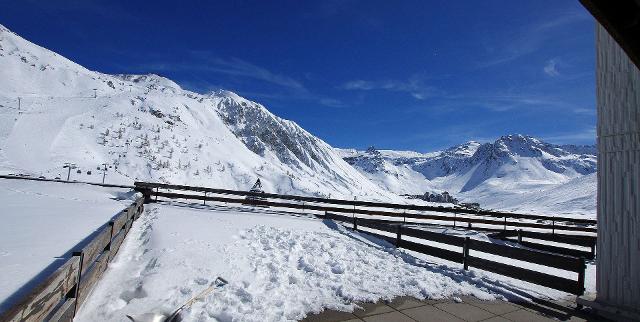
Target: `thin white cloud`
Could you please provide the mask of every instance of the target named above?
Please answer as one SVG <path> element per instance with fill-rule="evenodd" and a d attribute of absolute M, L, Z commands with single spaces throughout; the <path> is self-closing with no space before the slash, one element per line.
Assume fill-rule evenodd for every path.
<path fill-rule="evenodd" d="M 190 51 L 192 58 L 189 63 L 168 64 L 166 63 L 152 63 L 141 66 L 139 68 L 156 71 L 173 71 L 202 72 L 208 72 L 256 80 L 275 85 L 284 89 L 287 93 L 278 93 L 274 92 L 267 94 L 254 93 L 249 95 L 282 100 L 292 99 L 314 101 L 321 105 L 329 107 L 345 107 L 346 105 L 340 100 L 313 93 L 301 82 L 292 77 L 281 74 L 275 73 L 265 68 L 235 57 L 226 59 L 224 58 L 213 56 L 206 52 L 196 51 Z M 196 88 L 208 88 L 204 80 L 200 77 L 199 84 Z"/>
<path fill-rule="evenodd" d="M 547 41 L 563 28 L 569 25 L 588 20 L 593 18 L 584 10 L 569 13 L 547 20 L 531 24 L 508 36 L 497 43 L 492 39 L 488 42 L 492 45 L 487 46 L 491 53 L 491 58 L 478 64 L 478 68 L 485 68 L 510 62 L 537 51 L 544 46 Z"/>
<path fill-rule="evenodd" d="M 547 136 L 543 137 L 543 141 L 552 142 L 559 144 L 594 144 L 596 137 L 596 127 L 589 127 L 576 132 L 570 132 Z"/>
<path fill-rule="evenodd" d="M 542 70 L 548 75 L 552 77 L 555 77 L 560 75 L 560 74 L 557 68 L 557 61 L 554 59 L 549 59 Z"/>
<path fill-rule="evenodd" d="M 347 90 L 369 91 L 378 90 L 407 93 L 418 100 L 423 100 L 434 95 L 436 91 L 435 87 L 424 84 L 424 80 L 414 77 L 406 81 L 394 80 L 373 81 L 363 80 L 355 80 L 344 83 L 340 88 Z"/>

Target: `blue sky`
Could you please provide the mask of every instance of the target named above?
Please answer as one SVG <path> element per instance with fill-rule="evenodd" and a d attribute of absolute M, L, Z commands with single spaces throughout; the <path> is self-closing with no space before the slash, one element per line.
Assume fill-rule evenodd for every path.
<path fill-rule="evenodd" d="M 391 1 L 147 1 L 96 1 L 80 0 L 16 1 L 0 0 L 0 23 L 29 40 L 59 53 L 91 69 L 108 73 L 156 73 L 172 79 L 185 88 L 200 92 L 224 88 L 261 103 L 277 115 L 292 120 L 334 146 L 362 148 L 372 145 L 381 148 L 429 151 L 472 140 L 488 141 L 505 134 L 520 133 L 536 136 L 554 143 L 593 144 L 595 139 L 594 21 L 577 0 Z"/>

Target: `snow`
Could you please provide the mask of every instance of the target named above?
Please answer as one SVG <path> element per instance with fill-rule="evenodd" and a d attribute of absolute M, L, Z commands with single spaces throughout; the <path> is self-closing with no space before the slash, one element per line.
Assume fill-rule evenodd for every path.
<path fill-rule="evenodd" d="M 2 204 L 2 223 L 0 227 L 0 290 L 0 311 L 3 311 L 25 291 L 24 287 L 32 287 L 63 263 L 73 250 L 79 249 L 88 236 L 110 220 L 118 212 L 130 204 L 135 193 L 128 193 L 124 189 L 105 188 L 80 184 L 68 184 L 0 179 L 0 204 Z"/>
<path fill-rule="evenodd" d="M 216 320 L 221 321 L 293 321 L 323 309 L 354 310 L 353 301 L 375 301 L 404 295 L 433 298 L 472 295 L 485 299 L 502 297 L 475 284 L 475 280 L 458 271 L 405 256 L 390 245 L 357 233 L 353 233 L 330 221 L 323 221 L 309 217 L 264 209 L 213 207 L 190 204 L 156 204 L 147 206 L 145 212 L 132 228 L 115 260 L 77 316 L 75 321 L 121 321 L 124 314 L 139 314 L 151 311 L 171 311 L 196 294 L 218 276 L 225 278 L 229 284 L 196 304 L 184 317 L 186 321 Z"/>

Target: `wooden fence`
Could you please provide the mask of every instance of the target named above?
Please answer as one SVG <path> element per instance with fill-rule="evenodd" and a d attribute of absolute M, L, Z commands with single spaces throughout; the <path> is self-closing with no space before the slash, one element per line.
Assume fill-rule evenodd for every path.
<path fill-rule="evenodd" d="M 93 288 L 106 269 L 108 264 L 116 255 L 133 222 L 139 217 L 143 210 L 143 198 L 141 197 L 119 213 L 93 237 L 89 243 L 81 249 L 77 251 L 60 267 L 9 309 L 0 315 L 0 321 L 8 321 L 12 322 L 23 321 L 27 322 L 46 321 L 72 321 L 77 311 L 85 301 Z"/>
<path fill-rule="evenodd" d="M 472 209 L 435 206 L 374 202 L 366 201 L 348 200 L 279 194 L 252 192 L 192 186 L 142 182 L 135 182 L 134 184 L 137 190 L 150 194 L 159 189 L 164 189 L 190 191 L 206 193 L 225 195 L 232 195 L 246 197 L 252 197 L 266 199 L 277 199 L 313 203 L 327 204 L 347 206 L 355 206 L 375 208 L 385 208 L 395 210 L 409 210 L 426 212 L 447 213 L 454 213 L 463 215 L 467 215 L 502 218 L 534 220 L 539 221 L 548 221 L 552 224 L 524 226 L 523 227 L 534 227 L 549 229 L 551 230 L 557 224 L 566 224 L 576 226 L 572 230 L 597 233 L 595 228 L 588 226 L 596 226 L 598 221 L 590 219 L 524 214 L 481 210 L 477 211 Z M 502 226 L 504 221 L 499 220 L 497 221 L 488 221 L 487 224 Z M 423 218 L 424 214 L 417 214 L 418 217 L 411 217 L 411 213 L 407 213 L 404 217 L 411 218 Z M 466 221 L 464 217 L 456 219 L 461 222 L 482 223 L 481 221 Z M 391 213 L 390 215 L 398 217 L 402 217 L 403 213 Z M 357 213 L 370 214 L 373 212 L 358 212 L 356 208 Z M 563 226 L 559 226 L 554 229 L 562 230 Z M 376 213 L 386 215 L 385 213 L 379 211 Z M 209 199 L 198 198 L 201 200 L 207 200 Z M 513 223 L 509 222 L 510 227 Z"/>
<path fill-rule="evenodd" d="M 398 222 L 417 225 L 433 225 L 471 228 L 492 233 L 498 238 L 507 239 L 519 236 L 517 240 L 528 247 L 568 255 L 592 259 L 595 255 L 596 236 L 597 230 L 595 220 L 577 218 L 556 217 L 485 211 L 475 212 L 467 209 L 358 201 L 251 192 L 188 186 L 141 182 L 136 182 L 134 187 L 145 195 L 148 200 L 157 200 L 158 197 L 174 199 L 184 199 L 201 200 L 204 204 L 208 201 L 288 208 L 306 211 L 327 212 L 367 216 L 391 223 Z M 559 245 L 553 246 L 522 239 L 522 237 L 536 240 L 551 241 Z M 590 251 L 577 249 L 572 246 L 589 247 Z M 174 192 L 175 190 L 196 192 L 200 194 Z M 229 196 L 241 196 L 245 198 L 233 198 Z M 295 203 L 285 201 L 297 201 Z"/>
<path fill-rule="evenodd" d="M 389 224 L 376 220 L 344 216 L 330 213 L 326 213 L 322 218 L 351 223 L 354 230 L 365 233 L 386 241 L 398 247 L 462 264 L 465 270 L 472 267 L 570 293 L 580 295 L 584 294 L 585 268 L 585 258 L 580 258 L 513 247 L 455 236 L 407 227 L 403 223 Z M 578 278 L 573 279 L 540 272 L 483 258 L 469 252 L 474 251 L 489 254 L 506 259 L 517 260 L 576 273 Z M 436 243 L 459 247 L 461 251 L 455 251 L 441 247 L 423 244 L 403 239 L 403 235 Z M 389 236 L 361 229 L 361 227 L 391 233 L 396 236 Z"/>
<path fill-rule="evenodd" d="M 147 201 L 152 201 L 161 198 L 199 200 L 205 203 L 209 201 L 296 209 L 304 211 L 315 211 L 319 217 L 352 223 L 355 230 L 360 226 L 396 234 L 392 237 L 368 231 L 366 233 L 388 241 L 399 247 L 419 252 L 463 264 L 465 269 L 473 267 L 574 294 L 582 295 L 584 291 L 585 266 L 585 257 L 592 255 L 595 244 L 595 236 L 558 234 L 556 230 L 574 233 L 597 233 L 594 220 L 518 214 L 498 212 L 471 212 L 465 209 L 381 203 L 262 193 L 154 183 L 135 182 L 136 189 L 144 194 Z M 466 223 L 470 227 L 472 223 L 498 227 L 482 229 L 503 234 L 498 237 L 507 239 L 512 236 L 517 236 L 519 241 L 529 248 L 546 247 L 545 251 L 518 248 L 432 232 L 409 227 L 409 225 L 422 225 L 426 223 L 408 219 L 413 219 L 437 221 L 453 221 L 454 226 L 459 222 Z M 576 280 L 489 260 L 468 254 L 470 250 L 572 272 L 577 274 Z M 581 246 L 592 247 L 592 253 L 523 241 L 523 237 Z M 457 252 L 446 248 L 416 243 L 400 238 L 404 235 L 451 246 L 460 247 L 461 251 Z M 453 212 L 454 216 L 438 215 L 410 212 L 405 210 L 436 212 L 440 213 Z M 519 220 L 547 220 L 552 217 L 552 224 L 525 222 Z M 525 231 L 521 228 L 548 229 L 548 233 L 532 231 Z M 189 194 L 173 192 L 171 190 L 199 192 L 203 194 Z M 473 217 L 479 216 L 502 217 L 501 220 Z M 292 200 L 300 203 L 276 201 L 268 199 Z M 245 198 L 231 198 L 223 195 L 245 196 Z M 333 205 L 349 205 L 353 208 L 337 207 Z M 507 227 L 516 227 L 521 229 L 511 231 Z M 356 217 L 356 215 L 369 215 L 369 218 Z M 468 217 L 456 216 L 460 212 Z M 370 208 L 387 208 L 385 211 Z M 350 214 L 350 217 L 334 213 Z M 355 206 L 368 207 L 363 209 Z M 404 210 L 399 212 L 389 210 Z"/>

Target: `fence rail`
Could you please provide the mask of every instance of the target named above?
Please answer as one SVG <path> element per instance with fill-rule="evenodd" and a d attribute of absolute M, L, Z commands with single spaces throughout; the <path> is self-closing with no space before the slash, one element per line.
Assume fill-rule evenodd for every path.
<path fill-rule="evenodd" d="M 513 247 L 460 237 L 406 227 L 401 223 L 392 224 L 379 222 L 375 220 L 344 216 L 330 213 L 326 213 L 320 217 L 352 224 L 354 230 L 365 233 L 384 240 L 398 247 L 462 264 L 465 270 L 472 267 L 570 293 L 580 295 L 584 294 L 584 285 L 586 264 L 584 258 L 580 258 Z M 536 271 L 530 269 L 502 263 L 477 256 L 470 255 L 470 251 L 474 251 L 504 258 L 526 262 L 542 266 L 550 267 L 570 272 L 577 273 L 577 280 Z M 461 251 L 455 251 L 436 246 L 423 244 L 403 239 L 403 235 L 427 241 L 459 247 Z M 361 229 L 361 227 L 387 232 L 396 233 L 395 237 L 385 235 Z"/>
<path fill-rule="evenodd" d="M 107 265 L 116 255 L 124 238 L 130 229 L 132 224 L 142 213 L 144 198 L 140 197 L 129 206 L 120 212 L 111 220 L 81 249 L 77 251 L 60 267 L 39 284 L 14 305 L 0 315 L 0 321 L 23 322 L 49 321 L 54 322 L 71 322 L 77 311 L 85 301 L 93 288 L 106 269 Z"/>

